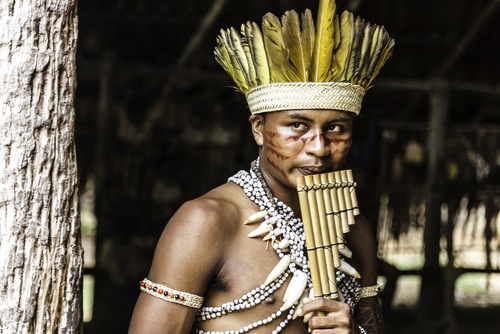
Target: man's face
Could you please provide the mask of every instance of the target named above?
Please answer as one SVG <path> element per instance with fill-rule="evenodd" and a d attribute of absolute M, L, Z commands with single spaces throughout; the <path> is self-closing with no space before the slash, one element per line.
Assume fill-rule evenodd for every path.
<path fill-rule="evenodd" d="M 296 178 L 301 175 L 317 174 L 337 170 L 341 167 L 346 158 L 351 146 L 352 136 L 352 113 L 332 110 L 294 110 L 290 111 L 271 112 L 267 114 L 259 127 L 261 136 L 255 136 L 256 140 L 260 147 L 261 168 L 266 175 L 280 184 L 290 187 L 296 188 Z M 254 135 L 256 134 L 254 124 Z"/>

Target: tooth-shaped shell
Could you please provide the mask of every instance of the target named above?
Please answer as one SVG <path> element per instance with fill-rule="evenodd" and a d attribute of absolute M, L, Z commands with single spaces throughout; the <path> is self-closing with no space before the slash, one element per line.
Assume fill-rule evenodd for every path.
<path fill-rule="evenodd" d="M 270 219 L 269 217 L 268 223 L 271 225 L 273 225 L 277 223 L 278 219 L 277 217 L 271 217 Z"/>
<path fill-rule="evenodd" d="M 341 302 L 345 302 L 345 298 L 343 294 L 339 289 L 338 292 L 338 300 Z"/>
<path fill-rule="evenodd" d="M 309 320 L 313 317 L 314 313 L 315 312 L 311 312 L 303 316 L 303 322 L 305 323 L 309 322 Z M 315 300 L 314 291 L 312 287 L 309 291 L 309 296 L 307 297 L 311 300 Z"/>
<path fill-rule="evenodd" d="M 282 312 L 288 309 L 294 305 L 299 299 L 302 295 L 304 291 L 307 286 L 307 275 L 300 270 L 296 270 L 293 277 L 290 282 L 285 292 L 284 300 L 283 298 L 284 303 L 280 310 Z"/>
<path fill-rule="evenodd" d="M 303 268 L 304 268 L 304 262 L 303 264 L 300 258 L 295 258 L 295 256 L 292 260 L 295 264 Z"/>
<path fill-rule="evenodd" d="M 283 230 L 279 228 L 277 228 L 273 230 L 273 234 L 276 236 L 278 236 L 282 234 L 283 234 Z M 263 239 L 263 241 L 267 241 L 271 239 L 271 233 L 267 234 Z"/>
<path fill-rule="evenodd" d="M 304 315 L 303 322 L 305 323 L 309 322 L 312 317 L 314 316 L 314 312 L 309 312 L 308 314 Z"/>
<path fill-rule="evenodd" d="M 268 276 L 263 284 L 267 285 L 273 281 L 283 273 L 288 267 L 291 261 L 291 259 L 290 255 L 285 255 L 278 263 L 273 269 Z"/>
<path fill-rule="evenodd" d="M 355 277 L 359 279 L 361 277 L 359 273 L 349 264 L 346 262 L 342 260 L 340 266 L 336 269 L 340 270 L 349 275 Z"/>
<path fill-rule="evenodd" d="M 280 241 L 278 247 L 283 250 L 283 249 L 287 249 L 290 245 L 290 241 L 288 239 L 284 239 Z"/>
<path fill-rule="evenodd" d="M 261 211 L 251 215 L 250 217 L 245 220 L 244 224 L 246 225 L 256 223 L 262 220 L 268 213 L 267 211 Z"/>
<path fill-rule="evenodd" d="M 297 312 L 300 310 L 303 305 L 303 299 L 308 296 L 309 291 L 306 289 L 305 289 L 301 296 L 299 300 L 299 302 L 292 316 L 292 318 L 293 320 L 297 318 L 298 316 Z"/>
<path fill-rule="evenodd" d="M 351 258 L 352 256 L 352 251 L 346 246 L 342 248 L 340 248 L 338 249 L 339 253 L 344 256 L 348 258 Z"/>
<path fill-rule="evenodd" d="M 252 238 L 257 237 L 261 237 L 268 233 L 269 232 L 266 221 L 260 224 L 259 227 L 254 230 L 247 235 L 248 237 Z"/>
<path fill-rule="evenodd" d="M 310 300 L 314 300 L 315 298 L 314 292 L 314 288 L 312 288 L 309 290 L 309 294 L 308 297 Z"/>

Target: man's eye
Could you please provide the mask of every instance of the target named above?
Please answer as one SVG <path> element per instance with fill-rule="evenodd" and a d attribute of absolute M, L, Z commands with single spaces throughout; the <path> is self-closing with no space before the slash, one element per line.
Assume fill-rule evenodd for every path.
<path fill-rule="evenodd" d="M 327 129 L 328 132 L 339 132 L 343 130 L 342 126 L 335 124 L 328 126 Z"/>
<path fill-rule="evenodd" d="M 291 127 L 296 130 L 305 130 L 306 128 L 306 127 L 303 123 L 297 122 L 295 122 L 291 124 Z"/>

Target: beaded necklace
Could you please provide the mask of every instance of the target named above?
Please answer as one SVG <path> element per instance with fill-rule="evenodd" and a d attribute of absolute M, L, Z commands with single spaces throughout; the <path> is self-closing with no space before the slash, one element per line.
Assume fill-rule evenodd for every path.
<path fill-rule="evenodd" d="M 259 159 L 257 158 L 252 164 L 249 172 L 242 170 L 227 180 L 240 186 L 251 201 L 255 203 L 265 215 L 261 226 L 265 226 L 265 231 L 267 235 L 267 240 L 275 250 L 280 258 L 289 258 L 288 266 L 267 284 L 263 284 L 238 299 L 225 303 L 218 307 L 203 307 L 196 313 L 196 322 L 205 321 L 217 318 L 236 311 L 252 308 L 259 304 L 281 287 L 290 276 L 296 276 L 299 272 L 305 274 L 307 278 L 306 290 L 312 288 L 312 283 L 305 248 L 305 236 L 301 219 L 295 217 L 291 208 L 277 198 L 273 196 L 259 168 Z M 268 317 L 249 324 L 238 330 L 218 332 L 212 331 L 194 330 L 199 334 L 237 334 L 246 333 L 255 328 L 268 324 L 283 315 L 285 311 L 283 307 Z M 299 301 L 290 306 L 287 316 L 277 326 L 272 334 L 280 333 L 293 317 Z M 340 271 L 336 271 L 337 283 L 346 281 L 346 275 Z M 355 283 L 346 282 L 347 293 L 355 290 Z M 355 303 L 354 299 L 350 299 L 345 301 L 349 304 Z"/>
<path fill-rule="evenodd" d="M 289 267 L 291 274 L 295 273 L 297 265 L 300 266 L 302 271 L 309 276 L 308 262 L 305 250 L 305 235 L 301 219 L 296 218 L 292 209 L 277 198 L 273 196 L 259 168 L 259 159 L 256 159 L 251 165 L 250 174 L 242 170 L 228 180 L 239 185 L 253 202 L 258 205 L 260 210 L 268 213 L 264 222 L 268 227 L 270 239 L 269 241 L 281 259 L 287 254 L 290 254 L 291 261 Z"/>

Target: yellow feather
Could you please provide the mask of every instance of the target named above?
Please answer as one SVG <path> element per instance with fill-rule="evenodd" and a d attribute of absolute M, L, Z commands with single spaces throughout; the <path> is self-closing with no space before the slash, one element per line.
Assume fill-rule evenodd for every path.
<path fill-rule="evenodd" d="M 251 81 L 250 74 L 249 64 L 249 60 L 247 60 L 247 55 L 243 47 L 242 41 L 239 33 L 233 28 L 229 28 L 229 39 L 232 51 L 234 52 L 234 57 L 240 68 L 243 74 L 246 85 L 246 89 L 247 91 Z"/>
<path fill-rule="evenodd" d="M 228 63 L 231 67 L 231 71 L 228 72 L 235 82 L 239 90 L 244 94 L 248 91 L 248 87 L 246 81 L 245 74 L 244 74 L 239 61 L 235 53 L 233 48 L 233 44 L 231 41 L 231 36 L 230 29 L 225 30 L 221 30 L 220 39 L 220 44 L 223 45 L 228 55 Z"/>
<path fill-rule="evenodd" d="M 308 50 L 311 58 L 313 50 L 315 41 L 315 26 L 313 18 L 312 13 L 308 8 L 301 15 L 302 43 L 303 41 L 304 47 L 303 45 L 304 50 Z"/>
<path fill-rule="evenodd" d="M 314 21 L 312 16 L 312 12 L 307 8 L 301 16 L 301 37 L 302 47 L 304 54 L 306 65 L 306 77 L 304 81 L 308 81 L 310 74 L 310 70 L 312 59 L 312 53 L 314 48 L 315 36 L 315 28 Z"/>
<path fill-rule="evenodd" d="M 242 86 L 244 86 L 241 81 L 241 77 L 237 70 L 232 66 L 232 60 L 227 47 L 228 46 L 225 40 L 226 32 L 225 30 L 221 30 L 220 34 L 217 39 L 217 46 L 215 49 L 215 59 L 223 68 L 229 75 L 235 83 L 237 87 L 234 88 L 241 91 Z"/>
<path fill-rule="evenodd" d="M 372 45 L 373 29 L 370 23 L 368 21 L 364 27 L 363 38 L 360 53 L 359 73 L 359 77 L 355 84 L 362 85 L 363 80 L 368 76 L 370 76 L 368 72 L 370 66 L 371 58 L 371 54 L 370 50 Z"/>
<path fill-rule="evenodd" d="M 364 28 L 364 20 L 359 17 L 356 17 L 353 27 L 353 41 L 351 49 L 351 53 L 348 60 L 346 76 L 347 81 L 353 83 L 357 81 L 359 77 L 359 66 L 361 55 L 361 47 L 363 36 Z"/>
<path fill-rule="evenodd" d="M 270 78 L 269 67 L 268 63 L 263 39 L 262 34 L 258 25 L 254 22 L 248 22 L 245 27 L 245 34 L 255 68 L 257 83 L 259 85 L 266 84 L 270 82 Z"/>
<path fill-rule="evenodd" d="M 283 67 L 288 58 L 288 52 L 283 42 L 282 29 L 279 19 L 273 13 L 268 13 L 263 17 L 262 28 L 264 42 L 270 71 L 270 82 L 287 82 L 288 80 L 287 76 L 283 72 Z"/>
<path fill-rule="evenodd" d="M 341 39 L 340 20 L 338 14 L 335 14 L 334 19 L 334 30 L 333 34 L 334 44 L 334 49 L 335 51 L 338 47 L 340 43 Z"/>
<path fill-rule="evenodd" d="M 352 13 L 345 11 L 341 14 L 340 25 L 340 42 L 337 49 L 335 54 L 337 62 L 342 71 L 339 76 L 336 80 L 341 81 L 346 81 L 348 66 L 347 66 L 351 51 L 353 41 L 354 31 L 353 27 L 354 25 L 354 18 Z"/>
<path fill-rule="evenodd" d="M 316 34 L 312 62 L 312 67 L 310 75 L 310 81 L 322 82 L 329 81 L 331 75 L 330 75 L 329 71 L 331 67 L 333 56 L 334 42 L 333 38 L 334 22 L 334 16 L 336 8 L 335 0 L 320 0 L 316 25 Z"/>
<path fill-rule="evenodd" d="M 372 27 L 372 31 L 370 51 L 370 63 L 368 67 L 363 75 L 361 83 L 362 86 L 367 87 L 372 77 L 373 72 L 380 56 L 384 42 L 384 30 L 381 26 L 373 25 Z"/>
<path fill-rule="evenodd" d="M 247 25 L 242 24 L 241 29 L 242 38 L 241 39 L 241 45 L 244 52 L 248 68 L 247 81 L 249 88 L 257 86 L 256 70 L 254 61 L 248 40 L 247 34 L 251 34 L 251 32 L 247 32 Z"/>
<path fill-rule="evenodd" d="M 288 78 L 293 82 L 307 81 L 307 71 L 310 59 L 310 55 L 306 55 L 308 51 L 304 49 L 304 44 L 302 41 L 302 37 L 299 16 L 295 11 L 288 11 L 282 16 L 283 34 L 283 41 L 289 53 L 288 61 L 284 63 L 284 71 Z"/>
<path fill-rule="evenodd" d="M 340 76 L 342 72 L 342 68 L 339 63 L 337 57 L 335 50 L 337 50 L 338 47 L 341 41 L 341 37 L 340 22 L 338 15 L 335 15 L 334 20 L 334 28 L 333 45 L 334 45 L 332 61 L 331 66 L 329 70 L 329 80 L 327 81 L 337 81 Z"/>
<path fill-rule="evenodd" d="M 370 88 L 371 83 L 373 80 L 378 74 L 380 70 L 384 65 L 388 59 L 392 56 L 395 44 L 394 39 L 390 38 L 386 41 L 386 42 L 377 64 L 376 65 L 371 76 L 370 80 L 367 85 L 367 89 Z"/>
<path fill-rule="evenodd" d="M 229 63 L 230 61 L 228 53 L 225 45 L 223 44 L 221 36 L 218 36 L 216 40 L 217 41 L 217 45 L 214 52 L 216 61 L 221 65 L 226 72 L 231 72 L 232 69 L 230 68 Z"/>

